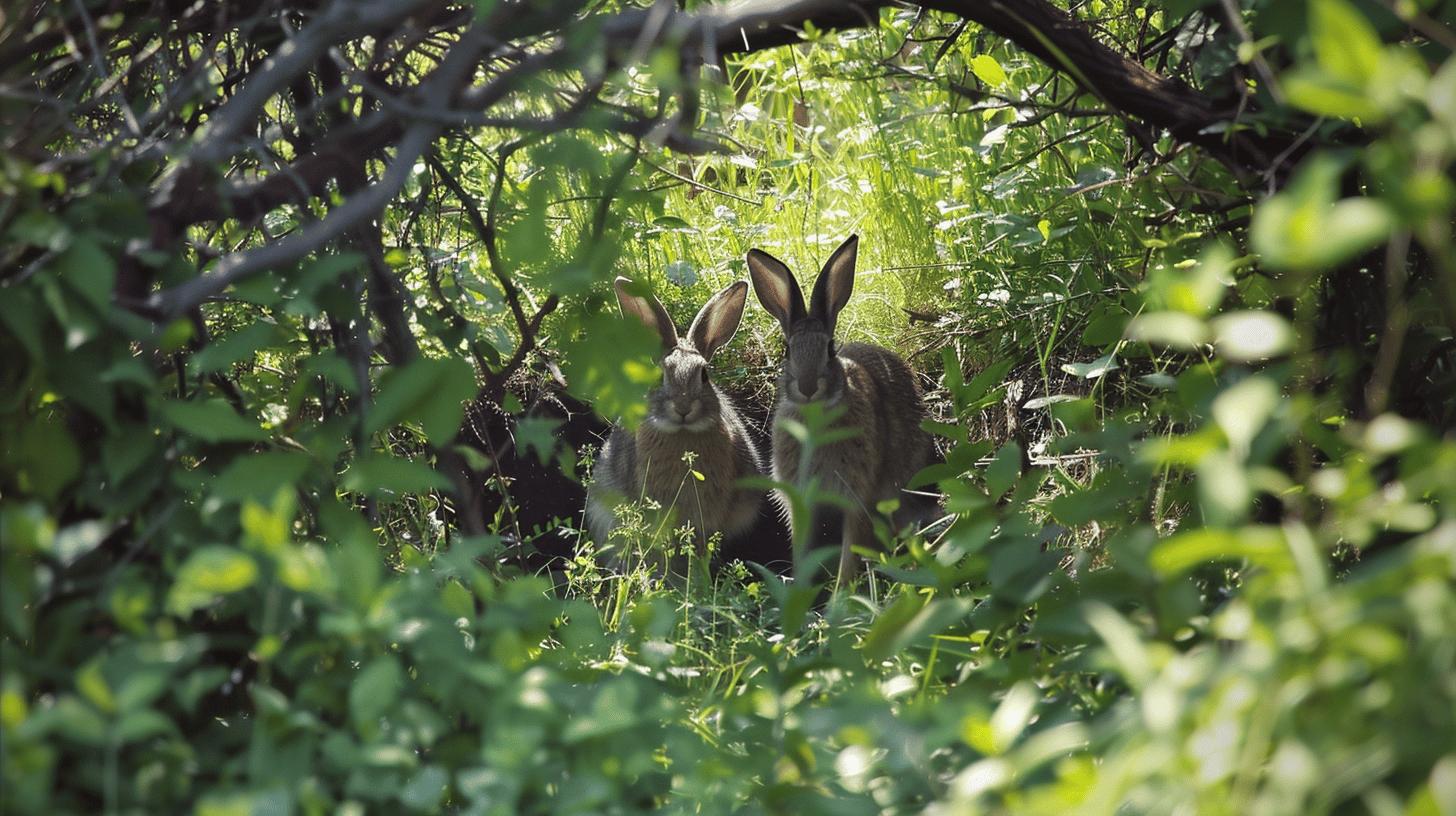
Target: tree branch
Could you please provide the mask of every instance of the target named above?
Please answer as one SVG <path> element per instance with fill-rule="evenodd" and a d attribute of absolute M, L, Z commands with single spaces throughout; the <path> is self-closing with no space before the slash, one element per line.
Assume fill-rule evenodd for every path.
<path fill-rule="evenodd" d="M 233 283 L 263 271 L 292 263 L 325 245 L 388 204 L 410 175 L 415 162 L 439 134 L 442 126 L 433 122 L 417 122 L 407 128 L 396 149 L 395 156 L 378 181 L 331 211 L 325 218 L 286 238 L 248 251 L 225 256 L 212 271 L 153 296 L 148 303 L 149 308 L 163 316 L 174 316 L 220 292 Z M 482 33 L 476 27 L 464 35 L 424 86 L 423 99 L 441 106 L 453 95 L 453 89 L 468 75 L 485 43 Z"/>
<path fill-rule="evenodd" d="M 1202 147 L 1242 175 L 1268 168 L 1270 156 L 1288 147 L 1293 136 L 1280 133 L 1259 136 L 1214 126 L 1230 122 L 1234 112 L 1177 80 L 1158 75 L 1097 39 L 1084 23 L 1047 0 L 925 0 L 916 5 L 960 16 L 1004 37 L 1078 84 L 1117 112 L 1168 131 L 1175 139 Z M 807 22 L 820 29 L 849 29 L 877 25 L 880 10 L 902 5 L 888 0 L 851 2 L 749 0 L 690 13 L 680 11 L 664 29 L 663 40 L 677 42 L 707 65 L 723 54 L 749 52 L 800 42 L 799 32 Z M 648 10 L 619 13 L 603 25 L 608 37 L 619 44 L 629 42 L 647 21 Z"/>

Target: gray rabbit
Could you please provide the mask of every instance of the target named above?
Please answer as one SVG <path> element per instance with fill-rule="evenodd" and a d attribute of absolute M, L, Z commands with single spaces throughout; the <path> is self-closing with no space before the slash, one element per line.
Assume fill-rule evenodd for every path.
<path fill-rule="evenodd" d="M 595 465 L 586 508 L 587 524 L 598 546 L 605 546 L 618 520 L 613 508 L 623 500 L 651 499 L 675 515 L 676 525 L 689 524 L 695 529 L 700 556 L 707 537 L 720 531 L 726 541 L 746 532 L 755 522 L 764 491 L 738 485 L 736 480 L 763 474 L 763 456 L 729 396 L 719 391 L 710 380 L 709 363 L 715 352 L 732 339 L 743 315 L 748 285 L 739 280 L 715 294 L 698 313 L 685 336 L 680 336 L 658 298 L 633 294 L 630 280 L 620 276 L 613 285 L 624 316 L 634 317 L 658 333 L 662 341 L 662 385 L 648 393 L 649 415 L 635 432 L 615 425 Z M 691 469 L 702 475 L 699 480 L 682 460 L 688 451 L 697 455 Z"/>
<path fill-rule="evenodd" d="M 780 323 L 787 341 L 783 368 L 779 378 L 772 447 L 772 474 L 776 481 L 794 483 L 802 476 L 818 476 L 821 488 L 844 497 L 853 509 L 844 511 L 838 580 L 842 585 L 854 577 L 860 565 L 851 548 L 875 546 L 873 515 L 878 502 L 898 497 L 910 478 L 926 464 L 934 448 L 930 436 L 920 427 L 924 412 L 922 398 L 909 365 L 898 354 L 874 344 L 852 343 L 837 347 L 834 338 L 836 319 L 852 293 L 858 242 L 852 235 L 830 256 L 816 282 L 807 309 L 800 287 L 785 263 L 755 248 L 746 254 L 753 286 L 760 302 Z M 815 448 L 806 473 L 801 474 L 801 444 L 785 428 L 784 419 L 799 419 L 802 405 L 813 400 L 845 408 L 832 427 L 855 431 L 852 437 Z"/>

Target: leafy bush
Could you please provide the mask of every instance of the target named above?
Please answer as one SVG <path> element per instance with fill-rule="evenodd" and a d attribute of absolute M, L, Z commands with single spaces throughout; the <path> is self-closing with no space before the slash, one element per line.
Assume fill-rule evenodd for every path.
<path fill-rule="evenodd" d="M 121 107 L 160 103 L 161 83 L 88 84 L 103 101 L 66 109 L 54 131 L 1 160 L 0 257 L 0 802 L 6 812 L 529 813 L 1456 812 L 1456 390 L 1456 249 L 1453 244 L 1456 67 L 1435 4 L 1409 4 L 1404 21 L 1335 0 L 1246 3 L 1236 26 L 1204 4 L 1085 3 L 1109 39 L 1160 47 L 1184 78 L 1251 89 L 1231 130 L 1301 136 L 1258 178 L 1193 135 L 1142 128 L 1022 50 L 947 15 L 884 8 L 874 30 L 828 35 L 806 24 L 806 44 L 733 57 L 729 90 L 687 82 L 673 49 L 649 49 L 611 67 L 601 119 L 698 100 L 688 123 L 742 149 L 687 159 L 636 132 L 504 124 L 437 140 L 374 225 L 231 285 L 180 315 L 145 301 L 217 274 L 209 259 L 283 242 L 333 217 L 293 201 L 253 220 L 237 212 L 165 249 L 148 246 L 147 198 L 164 168 L 133 158 Z M 865 235 L 863 273 L 843 331 L 898 347 L 923 370 L 945 456 L 916 480 L 944 494 L 942 523 L 886 542 L 865 582 L 835 592 L 731 559 L 685 586 L 596 563 L 571 518 L 531 526 L 531 506 L 585 474 L 591 451 L 550 408 L 565 384 L 607 418 L 640 414 L 654 345 L 605 307 L 608 269 L 648 281 L 678 315 L 741 272 L 743 251 L 759 245 L 804 264 L 851 229 Z M 554 112 L 560 83 L 597 79 L 607 24 L 573 6 L 546 22 L 509 4 L 478 3 L 476 13 L 521 36 L 572 20 L 569 56 L 512 97 L 511 117 Z M 770 320 L 754 311 L 714 375 L 762 415 L 778 353 Z M 228 115 L 221 102 L 183 96 L 145 122 L 179 138 Z M 46 33 L 88 14 L 25 17 L 36 62 L 81 70 Z M 266 123 L 294 136 L 312 127 L 299 88 L 271 101 Z M 162 32 L 117 15 L 95 21 L 121 52 Z M 231 79 L 207 77 L 208 94 L 235 101 Z M 389 70 L 423 71 L 435 63 L 413 53 Z"/>

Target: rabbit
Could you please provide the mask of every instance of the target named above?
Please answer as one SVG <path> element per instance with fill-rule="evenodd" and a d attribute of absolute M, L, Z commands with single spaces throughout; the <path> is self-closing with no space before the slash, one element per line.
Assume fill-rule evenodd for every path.
<path fill-rule="evenodd" d="M 873 513 L 879 502 L 896 497 L 933 454 L 933 440 L 920 426 L 924 413 L 922 397 L 907 361 L 889 349 L 866 343 L 835 344 L 836 318 L 849 300 L 854 282 L 858 237 L 853 234 L 830 255 L 816 282 L 807 309 L 799 284 L 783 262 L 756 248 L 747 252 L 747 262 L 758 301 L 778 320 L 786 339 L 786 351 L 779 379 L 772 435 L 772 475 L 775 482 L 796 483 L 803 477 L 818 476 L 820 489 L 843 497 L 851 508 L 843 511 L 838 581 L 842 587 L 856 575 L 859 565 L 853 547 L 872 547 L 875 542 Z M 832 427 L 854 431 L 853 436 L 815 448 L 807 463 L 802 463 L 802 444 L 786 429 L 785 420 L 799 420 L 802 404 L 818 401 L 846 409 Z M 793 521 L 788 501 L 780 494 L 780 510 Z M 817 531 L 817 517 L 809 527 Z"/>
<path fill-rule="evenodd" d="M 587 526 L 598 546 L 604 546 L 618 522 L 614 508 L 620 500 L 651 499 L 695 530 L 699 556 L 704 554 L 707 537 L 722 532 L 725 542 L 748 531 L 755 522 L 766 491 L 740 485 L 737 480 L 764 474 L 764 456 L 730 397 L 716 388 L 710 379 L 709 364 L 715 352 L 732 339 L 743 315 L 748 286 L 740 280 L 717 292 L 699 311 L 685 336 L 680 336 L 658 298 L 631 293 L 631 280 L 618 276 L 613 287 L 624 316 L 634 317 L 658 333 L 662 342 L 663 384 L 648 393 L 648 416 L 635 432 L 616 424 L 597 458 L 586 507 Z M 682 460 L 689 450 L 697 454 L 692 469 L 703 475 L 700 481 Z"/>

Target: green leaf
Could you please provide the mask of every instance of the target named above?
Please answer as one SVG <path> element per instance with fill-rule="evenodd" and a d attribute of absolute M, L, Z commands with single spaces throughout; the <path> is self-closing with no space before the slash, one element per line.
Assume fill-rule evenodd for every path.
<path fill-rule="evenodd" d="M 571 392 L 592 404 L 599 415 L 608 418 L 619 418 L 626 427 L 633 428 L 645 418 L 647 411 L 646 392 L 661 380 L 657 360 L 662 351 L 659 337 L 636 320 L 627 320 L 615 314 L 599 312 L 586 318 L 580 336 L 566 348 L 563 364 Z"/>
<path fill-rule="evenodd" d="M 1405 450 L 1421 442 L 1424 436 L 1422 426 L 1393 414 L 1383 414 L 1371 420 L 1366 427 L 1361 441 L 1366 450 L 1377 456 L 1385 456 Z"/>
<path fill-rule="evenodd" d="M 169 593 L 167 607 L 174 615 L 185 616 L 197 608 L 207 605 L 220 596 L 240 591 L 252 585 L 258 577 L 257 565 L 249 555 L 237 549 L 218 545 L 210 545 L 193 552 L 179 570 Z"/>
<path fill-rule="evenodd" d="M 375 659 L 359 672 L 350 687 L 348 697 L 350 716 L 357 730 L 367 733 L 372 732 L 377 726 L 377 722 L 386 712 L 396 709 L 400 702 L 399 698 L 404 686 L 404 675 L 398 660 L 393 655 L 383 655 Z"/>
<path fill-rule="evenodd" d="M 235 283 L 231 288 L 231 295 L 241 301 L 260 306 L 271 307 L 275 306 L 286 298 L 292 298 L 291 289 L 285 296 L 285 285 L 280 276 L 272 272 L 266 272 Z"/>
<path fill-rule="evenodd" d="M 51 712 L 51 718 L 54 728 L 61 736 L 85 745 L 99 745 L 106 739 L 106 722 L 94 707 L 83 702 L 73 695 L 67 694 L 57 700 Z"/>
<path fill-rule="evenodd" d="M 300 376 L 323 376 L 349 394 L 356 396 L 359 392 L 359 381 L 350 363 L 335 351 L 331 350 L 310 357 L 300 371 Z"/>
<path fill-rule="evenodd" d="M 474 597 L 468 589 L 456 579 L 450 579 L 445 582 L 441 590 L 441 600 L 444 607 L 447 612 L 457 618 L 469 618 L 476 614 L 476 607 Z"/>
<path fill-rule="evenodd" d="M 112 731 L 112 738 L 119 746 L 142 741 L 160 734 L 175 733 L 177 729 L 174 723 L 162 714 L 152 709 L 144 709 L 127 713 L 118 720 Z"/>
<path fill-rule="evenodd" d="M 1010 370 L 1015 361 L 1011 359 L 1002 359 L 988 365 L 976 374 L 971 381 L 957 388 L 948 375 L 946 384 L 956 401 L 958 410 L 963 414 L 993 404 L 1001 399 L 1005 376 Z M 956 375 L 958 380 L 960 375 L 957 368 Z"/>
<path fill-rule="evenodd" d="M 391 370 L 382 380 L 377 398 L 367 415 L 366 432 L 373 434 L 400 423 L 409 422 L 418 423 L 430 444 L 443 445 L 449 442 L 457 432 L 465 409 L 464 403 L 476 394 L 476 386 L 473 367 L 467 361 L 454 357 L 438 359 L 419 359 L 400 369 Z"/>
<path fill-rule="evenodd" d="M 1158 542 L 1150 553 L 1149 564 L 1165 579 L 1179 575 L 1199 565 L 1216 561 L 1246 559 L 1257 565 L 1282 571 L 1292 567 L 1292 561 L 1282 535 L 1276 527 L 1252 526 L 1236 530 L 1202 528 L 1179 533 Z"/>
<path fill-rule="evenodd" d="M 1357 86 L 1362 86 L 1375 76 L 1379 68 L 1383 47 L 1381 40 L 1366 16 L 1345 0 L 1310 0 L 1309 32 L 1319 66 L 1331 75 Z"/>
<path fill-rule="evenodd" d="M 1197 317 L 1205 317 L 1217 307 L 1234 281 L 1232 271 L 1236 261 L 1233 251 L 1222 242 L 1211 245 L 1198 259 L 1180 262 L 1171 268 L 1156 269 L 1149 275 L 1147 303 L 1155 309 L 1181 312 Z"/>
<path fill-rule="evenodd" d="M 381 582 L 383 567 L 375 537 L 363 519 L 356 511 L 330 500 L 320 504 L 319 515 L 330 538 L 338 542 L 337 547 L 328 553 L 330 571 L 336 576 L 340 594 L 358 611 L 368 610 L 373 603 Z"/>
<path fill-rule="evenodd" d="M 1223 357 L 1238 362 L 1247 362 L 1265 360 L 1288 352 L 1293 346 L 1295 337 L 1293 328 L 1286 319 L 1276 313 L 1264 311 L 1235 311 L 1218 316 L 1212 320 L 1215 347 Z"/>
<path fill-rule="evenodd" d="M 1083 609 L 1084 617 L 1107 647 L 1123 676 L 1135 690 L 1141 690 L 1154 675 L 1151 657 L 1137 629 L 1113 608 L 1102 602 L 1088 602 Z"/>
<path fill-rule="evenodd" d="M 400 795 L 401 802 L 414 810 L 435 812 L 449 789 L 449 774 L 443 769 L 434 765 L 428 765 L 420 770 L 402 789 Z"/>
<path fill-rule="evenodd" d="M 1322 252 L 1313 255 L 1312 265 L 1324 267 L 1332 266 L 1363 251 L 1380 245 L 1396 227 L 1397 222 L 1394 214 L 1385 203 L 1371 198 L 1355 197 L 1337 202 L 1326 215 L 1324 227 L 1330 238 Z"/>
<path fill-rule="evenodd" d="M 341 485 L 345 490 L 370 494 L 384 493 L 398 495 L 425 493 L 435 489 L 448 490 L 451 483 L 435 469 L 423 463 L 381 454 L 375 454 L 357 459 L 342 478 Z"/>
<path fill-rule="evenodd" d="M 290 531 L 295 514 L 295 497 L 287 484 L 275 484 L 273 496 L 268 497 L 271 501 L 267 504 L 252 500 L 244 500 L 240 515 L 240 521 L 244 534 L 245 545 L 274 555 L 284 550 L 291 540 Z"/>
<path fill-rule="evenodd" d="M 202 441 L 212 443 L 261 441 L 268 438 L 267 432 L 256 422 L 238 415 L 228 403 L 220 399 L 206 399 L 195 401 L 166 401 L 159 408 L 162 417 L 175 428 Z"/>
<path fill-rule="evenodd" d="M 690 262 L 683 260 L 677 260 L 667 265 L 664 271 L 664 275 L 668 281 L 682 287 L 691 287 L 699 278 L 699 272 Z"/>
<path fill-rule="evenodd" d="M 1023 523 L 1014 525 L 989 540 L 990 558 L 985 577 L 991 586 L 992 595 L 1000 601 L 1018 606 L 1032 603 L 1051 586 L 1053 573 L 1058 570 L 1058 558 L 1054 553 L 1040 549 L 1030 534 L 1036 532 Z"/>
<path fill-rule="evenodd" d="M 1138 381 L 1153 388 L 1160 390 L 1169 390 L 1176 386 L 1177 380 L 1172 376 L 1163 372 L 1155 372 L 1138 377 Z"/>
<path fill-rule="evenodd" d="M 203 796 L 198 802 L 194 811 L 194 816 L 250 816 L 263 810 L 259 805 L 258 797 L 251 793 L 241 792 L 214 793 Z"/>
<path fill-rule="evenodd" d="M 970 66 L 974 74 L 983 82 L 994 89 L 1007 82 L 1008 77 L 1005 71 L 995 58 L 987 54 L 978 54 L 971 60 Z"/>
<path fill-rule="evenodd" d="M 51 545 L 51 550 L 56 559 L 64 566 L 69 566 L 79 559 L 99 546 L 112 529 L 112 525 L 98 520 L 89 520 L 76 523 L 63 528 L 56 534 Z"/>
<path fill-rule="evenodd" d="M 83 463 L 81 450 L 61 420 L 47 412 L 37 417 L 13 436 L 0 442 L 0 466 L 13 471 L 22 495 L 27 493 L 54 500 L 81 476 Z"/>
<path fill-rule="evenodd" d="M 1255 209 L 1250 226 L 1250 245 L 1260 254 L 1265 265 L 1275 269 L 1316 270 L 1332 267 L 1382 242 L 1396 225 L 1394 215 L 1384 203 L 1368 198 L 1350 198 L 1336 202 L 1339 181 L 1349 160 L 1326 154 L 1318 154 L 1302 165 L 1295 178 L 1284 191 L 1266 200 Z"/>
<path fill-rule="evenodd" d="M 523 452 L 534 452 L 537 460 L 544 464 L 549 463 L 557 445 L 556 430 L 561 424 L 560 420 L 544 417 L 524 417 L 517 421 L 513 435 L 517 449 Z"/>
<path fill-rule="evenodd" d="M 304 544 L 286 548 L 277 554 L 278 562 L 278 577 L 283 584 L 294 591 L 305 593 L 326 593 L 334 589 L 334 576 L 327 558 L 323 550 L 312 544 Z"/>
<path fill-rule="evenodd" d="M 1230 387 L 1215 398 L 1212 407 L 1212 415 L 1215 421 L 1224 432 L 1234 453 L 1242 458 L 1246 455 L 1253 440 L 1263 428 L 1279 403 L 1280 397 L 1278 386 L 1270 378 L 1263 376 L 1251 376 Z"/>
<path fill-rule="evenodd" d="M 1139 487 L 1119 471 L 1108 469 L 1098 474 L 1092 486 L 1072 491 L 1056 497 L 1049 503 L 1048 508 L 1053 517 L 1062 524 L 1073 527 L 1098 519 L 1113 518 L 1118 512 L 1116 505 L 1134 495 Z"/>
<path fill-rule="evenodd" d="M 0 327 L 7 329 L 24 348 L 34 362 L 38 363 L 45 358 L 45 343 L 43 339 L 43 312 L 32 290 L 20 288 L 13 288 L 0 297 Z M 8 368 L 15 373 L 25 370 L 18 362 Z"/>
<path fill-rule="evenodd" d="M 124 712 L 150 705 L 168 689 L 171 679 L 166 671 L 152 669 L 138 671 L 129 675 L 121 684 L 116 696 L 117 707 Z"/>
<path fill-rule="evenodd" d="M 1206 455 L 1198 462 L 1196 472 L 1196 485 L 1204 522 L 1211 527 L 1229 526 L 1243 520 L 1248 510 L 1253 494 L 1247 472 L 1239 460 L 1229 450 L 1216 450 Z"/>
<path fill-rule="evenodd" d="M 349 293 L 349 285 L 336 285 L 337 279 L 346 272 L 360 267 L 363 263 L 363 255 L 354 251 L 333 255 L 327 255 L 302 264 L 300 268 L 286 283 L 276 287 L 286 313 L 297 316 L 309 316 L 317 314 L 321 309 L 331 309 L 336 315 L 353 313 L 358 307 L 355 296 Z M 269 297 L 264 289 L 264 299 Z"/>
<path fill-rule="evenodd" d="M 1208 341 L 1208 327 L 1203 321 L 1193 316 L 1179 312 L 1164 311 L 1148 313 L 1136 316 L 1127 325 L 1127 337 L 1131 339 L 1176 349 L 1192 350 Z"/>
<path fill-rule="evenodd" d="M 90 661 L 77 672 L 75 678 L 77 690 L 101 712 L 110 713 L 117 711 L 117 704 L 113 693 L 103 673 L 101 660 L 97 658 Z"/>
<path fill-rule="evenodd" d="M 99 313 L 104 314 L 109 310 L 111 297 L 114 286 L 116 269 L 113 261 L 94 241 L 86 237 L 77 237 L 69 247 L 54 260 L 54 268 L 59 278 L 86 301 Z"/>
<path fill-rule="evenodd" d="M 156 341 L 158 350 L 167 353 L 178 351 L 185 347 L 193 337 L 196 331 L 191 321 L 185 318 L 179 318 L 168 323 L 157 336 Z"/>
<path fill-rule="evenodd" d="M 995 457 L 986 470 L 986 480 L 989 492 L 992 497 L 1000 497 L 1013 485 L 1020 474 L 1022 452 L 1018 443 L 1014 440 L 1008 442 L 999 449 Z"/>
<path fill-rule="evenodd" d="M 1364 88 L 1320 71 L 1304 68 L 1289 72 L 1283 77 L 1283 90 L 1293 106 L 1318 116 L 1349 120 L 1376 121 L 1381 117 L 1380 110 Z"/>
<path fill-rule="evenodd" d="M 203 697 L 226 682 L 230 673 L 228 669 L 216 666 L 202 668 L 189 673 L 178 682 L 174 684 L 172 688 L 184 711 L 191 713 Z"/>
<path fill-rule="evenodd" d="M 1030 722 L 1040 695 L 1035 684 L 1027 680 L 1023 680 L 1013 685 L 1002 700 L 990 720 L 990 727 L 993 743 L 998 752 L 1004 752 L 1017 740 Z"/>
<path fill-rule="evenodd" d="M 1083 363 L 1076 362 L 1063 364 L 1061 368 L 1065 372 L 1084 379 L 1097 379 L 1109 372 L 1119 369 L 1120 365 L 1116 360 L 1116 352 L 1110 352 L 1092 361 Z"/>
<path fill-rule="evenodd" d="M 1427 103 L 1432 115 L 1449 129 L 1456 129 L 1456 60 L 1448 59 L 1434 75 L 1427 86 Z"/>
<path fill-rule="evenodd" d="M 918 594 L 906 593 L 880 614 L 860 645 L 861 650 L 867 659 L 874 661 L 882 660 L 915 646 L 964 617 L 970 610 L 972 602 L 964 598 L 938 598 L 927 602 Z"/>
<path fill-rule="evenodd" d="M 238 331 L 212 342 L 194 354 L 189 361 L 189 368 L 194 374 L 218 371 L 242 361 L 251 359 L 259 349 L 269 344 L 276 335 L 277 325 L 266 321 L 258 321 L 248 325 Z"/>
<path fill-rule="evenodd" d="M 290 489 L 306 472 L 311 462 L 309 455 L 299 451 L 271 451 L 238 457 L 213 481 L 213 494 L 222 499 L 241 502 L 250 499 L 261 502 L 270 502 L 280 489 Z"/>
<path fill-rule="evenodd" d="M 66 223 L 52 213 L 38 208 L 27 210 L 18 216 L 10 226 L 7 235 L 18 242 L 46 250 L 61 251 L 71 244 L 73 236 Z"/>
<path fill-rule="evenodd" d="M 1074 431 L 1091 431 L 1097 428 L 1097 405 L 1091 397 L 1082 397 L 1071 400 L 1058 400 L 1048 406 L 1052 417 Z"/>

